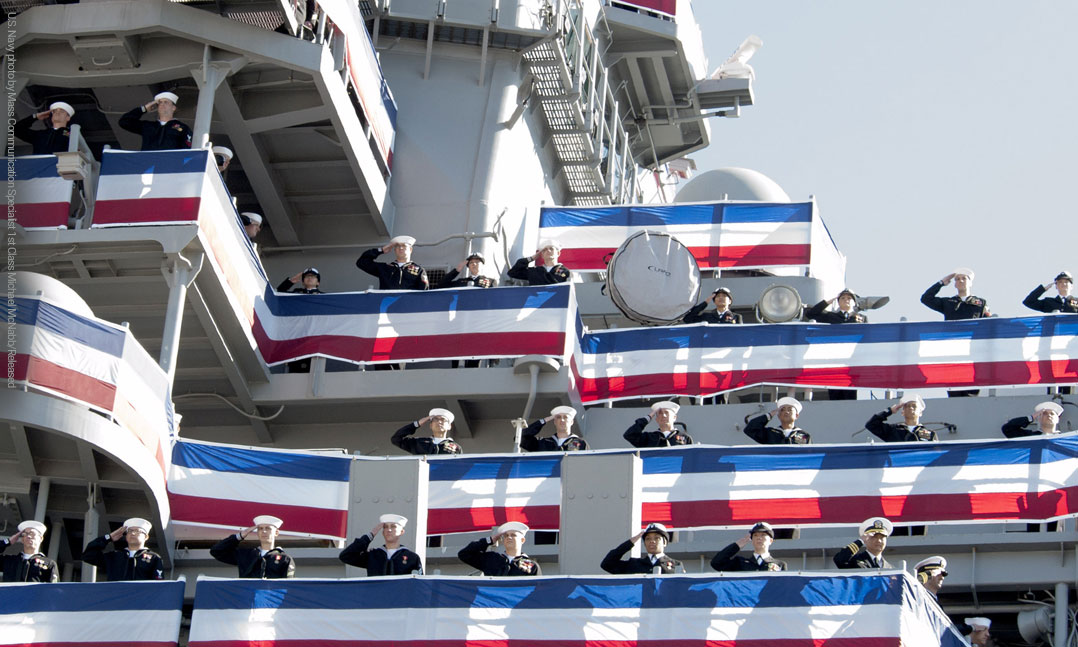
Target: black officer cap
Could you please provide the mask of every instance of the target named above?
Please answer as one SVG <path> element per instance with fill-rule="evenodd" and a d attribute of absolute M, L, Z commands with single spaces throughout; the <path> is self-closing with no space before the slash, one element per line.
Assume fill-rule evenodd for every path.
<path fill-rule="evenodd" d="M 765 522 L 759 522 L 754 525 L 750 531 L 750 536 L 755 533 L 759 532 L 763 532 L 769 535 L 773 539 L 775 538 L 775 534 L 773 529 L 769 523 Z"/>
<path fill-rule="evenodd" d="M 671 538 L 666 526 L 660 523 L 652 523 L 647 526 L 644 534 L 645 538 L 649 534 L 655 533 L 660 535 L 669 543 Z"/>

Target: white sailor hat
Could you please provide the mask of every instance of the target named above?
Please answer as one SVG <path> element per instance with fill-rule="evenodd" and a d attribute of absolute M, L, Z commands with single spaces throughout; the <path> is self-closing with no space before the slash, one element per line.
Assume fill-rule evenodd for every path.
<path fill-rule="evenodd" d="M 34 520 L 27 520 L 18 524 L 17 529 L 20 532 L 24 531 L 28 529 L 33 529 L 44 535 L 46 531 L 46 527 L 44 523 Z"/>
<path fill-rule="evenodd" d="M 974 617 L 970 618 L 964 618 L 963 622 L 971 627 L 975 630 L 982 629 L 989 629 L 991 625 L 991 620 L 984 617 Z"/>
<path fill-rule="evenodd" d="M 1063 412 L 1063 407 L 1055 402 L 1051 401 L 1046 401 L 1038 404 L 1034 407 L 1034 415 L 1039 414 L 1041 411 L 1046 410 L 1054 411 L 1059 416 L 1061 416 Z"/>
<path fill-rule="evenodd" d="M 576 409 L 572 407 L 563 405 L 555 407 L 550 412 L 551 416 L 555 416 L 561 414 L 568 415 L 571 419 L 576 417 L 577 413 Z"/>
<path fill-rule="evenodd" d="M 277 517 L 270 515 L 261 515 L 254 517 L 253 522 L 255 526 L 268 525 L 273 527 L 279 530 L 283 524 L 283 520 Z"/>
<path fill-rule="evenodd" d="M 1066 280 L 1073 283 L 1073 278 L 1072 274 L 1068 271 L 1064 270 L 1059 273 L 1053 281 Z"/>
<path fill-rule="evenodd" d="M 211 150 L 214 155 L 220 155 L 227 160 L 232 159 L 234 155 L 233 151 L 227 147 L 223 146 L 213 146 Z"/>
<path fill-rule="evenodd" d="M 972 281 L 975 277 L 973 270 L 967 267 L 958 267 L 953 270 L 953 272 L 956 276 L 959 275 L 963 275 L 967 276 Z"/>
<path fill-rule="evenodd" d="M 252 212 L 241 212 L 241 216 L 246 219 L 245 223 L 246 225 L 248 220 L 251 224 L 252 223 L 261 225 L 263 222 L 263 217 L 259 214 Z"/>
<path fill-rule="evenodd" d="M 165 91 L 159 93 L 154 97 L 154 101 L 159 101 L 162 99 L 166 99 L 170 101 L 174 104 L 178 104 L 178 95 L 172 92 Z"/>
<path fill-rule="evenodd" d="M 74 115 L 75 109 L 68 103 L 61 101 L 57 101 L 50 104 L 49 109 L 51 111 L 57 109 L 61 109 L 68 113 L 69 117 Z"/>
<path fill-rule="evenodd" d="M 915 402 L 919 404 L 922 410 L 925 408 L 925 403 L 923 399 L 918 394 L 912 393 L 907 393 L 900 399 L 899 404 L 901 406 L 907 403 L 911 402 Z"/>
<path fill-rule="evenodd" d="M 888 519 L 881 517 L 874 517 L 866 520 L 859 526 L 859 532 L 861 535 L 868 534 L 882 534 L 886 536 L 891 536 L 893 529 L 893 524 Z"/>
<path fill-rule="evenodd" d="M 655 403 L 651 405 L 651 411 L 656 412 L 661 409 L 667 409 L 671 410 L 675 414 L 679 411 L 680 405 L 671 401 L 661 401 Z"/>
<path fill-rule="evenodd" d="M 562 249 L 562 245 L 556 241 L 552 239 L 545 239 L 540 242 L 538 250 L 542 250 L 551 247 L 558 250 Z"/>
<path fill-rule="evenodd" d="M 379 522 L 385 524 L 395 524 L 401 527 L 405 527 L 408 521 L 406 517 L 396 514 L 389 513 L 379 516 Z"/>
<path fill-rule="evenodd" d="M 786 396 L 777 400 L 776 405 L 777 408 L 781 408 L 783 406 L 792 406 L 799 415 L 802 410 L 803 406 L 796 398 Z"/>
<path fill-rule="evenodd" d="M 922 560 L 915 565 L 915 572 L 919 573 L 934 570 L 942 570 L 946 576 L 947 560 L 941 556 L 933 556 Z"/>
<path fill-rule="evenodd" d="M 400 235 L 392 238 L 389 242 L 390 245 L 400 244 L 404 244 L 414 246 L 416 239 L 413 237 L 405 235 Z"/>
<path fill-rule="evenodd" d="M 123 524 L 127 529 L 137 528 L 142 530 L 148 534 L 152 528 L 152 524 L 147 520 L 135 517 L 137 518 L 128 518 Z"/>
<path fill-rule="evenodd" d="M 668 543 L 671 539 L 670 533 L 665 525 L 661 523 L 654 522 L 649 524 L 646 528 L 643 536 L 645 537 L 649 534 L 655 533 L 661 535 Z"/>
<path fill-rule="evenodd" d="M 751 529 L 749 533 L 751 537 L 751 535 L 758 532 L 762 532 L 768 534 L 773 539 L 775 538 L 775 534 L 773 528 L 769 523 L 761 521 L 756 523 Z"/>
<path fill-rule="evenodd" d="M 450 411 L 446 409 L 442 408 L 434 408 L 429 411 L 428 416 L 433 418 L 434 417 L 442 417 L 448 420 L 449 423 L 452 424 L 454 420 L 454 414 Z"/>
<path fill-rule="evenodd" d="M 510 521 L 499 526 L 497 530 L 498 535 L 511 532 L 515 532 L 525 534 L 529 531 L 529 527 L 525 524 L 517 521 Z"/>

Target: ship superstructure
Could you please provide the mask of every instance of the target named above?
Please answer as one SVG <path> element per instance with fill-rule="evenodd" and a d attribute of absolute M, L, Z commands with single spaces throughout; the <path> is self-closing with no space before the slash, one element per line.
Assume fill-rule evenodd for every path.
<path fill-rule="evenodd" d="M 515 418 L 534 418 L 563 403 L 582 407 L 570 348 L 582 325 L 592 332 L 631 325 L 604 292 L 601 272 L 579 273 L 550 322 L 525 326 L 510 350 L 469 353 L 481 366 L 458 365 L 452 336 L 468 333 L 446 324 L 447 345 L 399 360 L 392 349 L 363 361 L 313 355 L 310 372 L 291 372 L 267 353 L 268 322 L 283 321 L 295 297 L 271 295 L 275 284 L 309 266 L 320 269 L 324 291 L 354 294 L 377 286 L 354 266 L 360 253 L 402 233 L 418 238 L 415 257 L 437 279 L 472 252 L 485 254 L 488 272 L 501 278 L 516 259 L 535 253 L 543 207 L 715 201 L 791 202 L 774 183 L 742 170 L 700 175 L 675 199 L 684 156 L 711 144 L 711 120 L 735 115 L 754 101 L 750 77 L 712 77 L 689 2 L 381 0 L 366 2 L 299 3 L 112 0 L 59 5 L 13 2 L 16 117 L 60 97 L 76 106 L 84 152 L 56 168 L 72 196 L 62 226 L 18 228 L 14 269 L 58 280 L 25 278 L 19 297 L 74 311 L 120 345 L 113 390 L 169 421 L 140 436 L 119 398 L 88 406 L 57 378 L 53 389 L 6 389 L 0 396 L 0 413 L 9 430 L 0 447 L 6 519 L 48 518 L 55 528 L 48 551 L 64 564 L 64 580 L 92 581 L 94 572 L 75 561 L 86 539 L 129 516 L 153 518 L 162 530 L 155 543 L 174 573 L 230 575 L 205 549 L 223 529 L 169 525 L 164 464 L 140 453 L 170 443 L 170 430 L 185 439 L 335 457 L 399 455 L 388 440 L 394 430 L 437 406 L 455 413 L 454 435 L 470 455 L 512 452 Z M 1050 590 L 1065 601 L 1078 568 L 1078 530 L 1071 517 L 1053 524 L 979 523 L 913 526 L 891 540 L 890 560 L 914 563 L 927 554 L 947 554 L 950 574 L 942 600 L 947 611 L 1008 617 L 1029 607 L 1017 594 Z M 614 546 L 639 528 L 640 478 L 625 455 L 600 453 L 571 460 L 562 469 L 562 532 L 541 534 L 529 550 L 550 574 L 592 574 L 599 563 L 576 545 Z M 723 404 L 707 396 L 685 395 L 680 416 L 700 444 L 745 445 L 744 420 L 789 392 L 805 402 L 802 419 L 817 444 L 866 443 L 864 424 L 895 393 L 864 389 L 858 401 L 825 400 L 826 390 L 766 385 L 738 390 Z M 739 312 L 752 313 L 761 293 L 776 282 L 791 285 L 808 305 L 840 289 L 843 261 L 812 206 L 821 232 L 811 243 L 827 266 L 704 271 L 702 293 L 728 284 Z M 394 459 L 350 468 L 347 537 L 367 532 L 374 512 L 394 496 L 417 517 L 426 512 L 427 463 Z M 1038 389 L 988 391 L 976 399 L 933 397 L 928 414 L 947 440 L 997 439 L 999 425 L 1048 397 Z M 195 145 L 189 153 L 135 153 L 138 138 L 117 128 L 118 117 L 163 89 L 179 94 L 179 117 L 194 127 Z M 662 393 L 588 406 L 577 422 L 594 449 L 625 449 L 622 433 Z M 830 553 L 853 538 L 845 527 L 789 528 L 776 552 L 805 570 L 830 568 Z M 670 549 L 693 572 L 707 572 L 710 555 L 733 538 L 730 529 L 681 532 Z M 296 552 L 306 575 L 337 577 L 347 573 L 324 535 L 310 534 Z M 448 533 L 432 537 L 425 552 L 430 571 L 465 574 L 454 553 L 470 536 Z M 251 246 L 235 221 L 241 211 L 261 212 L 267 224 Z M 596 492 L 629 494 L 604 509 L 566 504 L 567 499 Z M 203 145 L 231 147 L 237 157 L 222 175 Z M 334 303 L 378 311 L 377 293 L 344 297 Z M 561 353 L 528 346 L 540 332 L 560 334 Z M 151 219 L 146 197 L 170 201 Z M 1075 415 L 1067 409 L 1060 425 L 1069 432 Z M 59 327 L 53 334 L 93 345 Z M 141 389 L 164 395 L 157 400 L 137 396 Z"/>

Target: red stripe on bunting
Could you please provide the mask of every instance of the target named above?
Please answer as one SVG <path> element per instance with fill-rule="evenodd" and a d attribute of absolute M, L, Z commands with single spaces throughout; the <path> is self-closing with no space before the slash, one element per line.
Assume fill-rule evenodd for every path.
<path fill-rule="evenodd" d="M 794 265 L 805 265 L 810 262 L 811 246 L 806 244 L 777 244 L 771 245 L 708 247 L 688 247 L 702 269 L 725 267 L 764 267 Z M 564 248 L 559 255 L 559 262 L 572 270 L 605 270 L 610 256 L 615 252 L 617 248 Z"/>
<path fill-rule="evenodd" d="M 17 223 L 25 228 L 55 228 L 66 227 L 70 208 L 69 202 L 50 202 L 46 203 L 16 203 L 15 208 L 15 219 Z"/>
<path fill-rule="evenodd" d="M 555 530 L 559 529 L 560 513 L 560 505 L 544 505 L 539 506 L 505 507 L 461 508 L 428 509 L 427 532 L 431 535 L 483 531 L 510 521 L 521 521 L 534 530 Z"/>
<path fill-rule="evenodd" d="M 900 647 L 902 641 L 897 637 L 830 637 L 823 638 L 734 639 L 730 640 L 703 639 L 695 640 L 682 639 L 638 640 L 589 640 L 585 639 L 563 640 L 504 639 L 500 640 L 441 640 L 433 639 L 411 640 L 394 640 L 392 644 L 398 647 Z M 358 640 L 331 640 L 292 639 L 288 640 L 253 640 L 189 641 L 190 647 L 384 647 L 386 641 Z"/>
<path fill-rule="evenodd" d="M 144 198 L 134 199 L 100 200 L 96 202 L 93 218 L 94 225 L 194 222 L 198 220 L 201 197 L 184 197 L 182 198 Z"/>
<path fill-rule="evenodd" d="M 16 357 L 14 380 L 24 380 L 30 385 L 48 389 L 107 411 L 111 411 L 114 405 L 116 390 L 115 386 L 74 370 L 66 368 L 40 358 L 19 353 Z"/>
<path fill-rule="evenodd" d="M 177 494 L 169 491 L 168 495 L 173 521 L 218 525 L 238 528 L 248 526 L 256 515 L 270 514 L 286 520 L 289 527 L 302 528 L 303 532 L 334 537 L 347 537 L 347 510 L 339 510 L 279 504 L 270 501 L 256 502 L 229 500 Z"/>
<path fill-rule="evenodd" d="M 143 640 L 133 641 L 111 640 L 106 642 L 100 641 L 87 641 L 69 642 L 44 641 L 29 643 L 5 643 L 3 647 L 176 647 L 177 641 L 147 641 Z M 138 611 L 133 611 L 130 613 L 138 613 Z"/>
<path fill-rule="evenodd" d="M 867 366 L 820 368 L 802 368 L 792 367 L 779 369 L 733 370 L 720 373 L 673 373 L 632 375 L 609 378 L 586 378 L 577 376 L 577 385 L 583 402 L 589 402 L 655 395 L 707 395 L 767 383 L 824 387 L 869 388 L 927 388 L 1038 384 L 1066 384 L 1078 381 L 1078 358 L 1034 361 L 1026 361 Z"/>
<path fill-rule="evenodd" d="M 252 331 L 265 361 L 272 364 L 291 360 L 308 355 L 320 354 L 355 362 L 387 362 L 417 359 L 431 359 L 467 357 L 500 357 L 533 354 L 561 356 L 564 350 L 566 332 L 524 332 L 441 334 L 403 337 L 369 338 L 339 335 L 325 335 L 282 340 L 269 339 L 256 314 Z"/>
<path fill-rule="evenodd" d="M 1031 494 L 1026 492 L 833 497 L 822 499 L 774 499 L 710 500 L 643 503 L 642 508 L 643 523 L 659 522 L 677 527 L 702 527 L 747 524 L 763 518 L 778 525 L 858 523 L 868 517 L 883 516 L 896 523 L 983 520 L 1044 520 L 1078 513 L 1078 486 Z"/>

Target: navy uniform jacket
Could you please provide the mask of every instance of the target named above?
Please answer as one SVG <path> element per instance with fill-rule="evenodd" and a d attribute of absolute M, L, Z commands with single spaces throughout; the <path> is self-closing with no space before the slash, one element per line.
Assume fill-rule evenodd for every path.
<path fill-rule="evenodd" d="M 657 431 L 643 432 L 644 427 L 649 423 L 648 418 L 641 417 L 637 419 L 631 427 L 623 434 L 623 438 L 637 448 L 664 447 L 693 444 L 693 439 L 688 434 L 675 429 L 669 436 L 665 436 L 663 432 Z"/>
<path fill-rule="evenodd" d="M 301 284 L 296 284 L 292 282 L 290 278 L 286 278 L 276 289 L 277 292 L 287 292 L 307 294 L 321 294 L 323 293 L 319 288 L 307 289 Z"/>
<path fill-rule="evenodd" d="M 936 282 L 925 291 L 921 298 L 921 302 L 931 309 L 943 314 L 946 320 L 961 320 L 981 318 L 986 316 L 987 305 L 985 300 L 971 295 L 965 299 L 955 296 L 944 298 L 936 296 L 944 284 L 940 282 Z"/>
<path fill-rule="evenodd" d="M 1025 437 L 1029 436 L 1044 435 L 1043 431 L 1039 428 L 1030 429 L 1025 427 L 1035 422 L 1032 418 L 1025 416 L 1021 416 L 1007 421 L 1002 427 L 1003 434 L 1008 438 Z"/>
<path fill-rule="evenodd" d="M 555 437 L 539 439 L 538 434 L 546 422 L 540 418 L 523 430 L 521 441 L 521 448 L 530 452 L 555 451 L 575 451 L 588 449 L 587 441 L 573 433 L 559 446 Z"/>
<path fill-rule="evenodd" d="M 14 126 L 14 133 L 16 137 L 33 145 L 33 155 L 43 155 L 68 151 L 70 132 L 69 128 L 58 128 L 48 127 L 42 130 L 32 130 L 33 123 L 38 120 L 34 114 L 18 121 Z"/>
<path fill-rule="evenodd" d="M 1071 313 L 1078 313 L 1078 297 L 1071 295 L 1065 299 L 1058 295 L 1047 298 L 1040 298 L 1046 291 L 1045 286 L 1038 286 L 1021 302 L 1027 307 L 1034 310 L 1046 313 L 1058 312 Z"/>
<path fill-rule="evenodd" d="M 884 422 L 892 413 L 889 408 L 873 415 L 865 425 L 866 429 L 876 436 L 886 442 L 939 441 L 937 434 L 921 425 L 917 425 L 912 431 L 904 424 L 892 424 Z"/>
<path fill-rule="evenodd" d="M 661 556 L 654 564 L 649 556 L 622 559 L 623 555 L 632 549 L 634 543 L 630 540 L 626 540 L 610 551 L 601 562 L 601 568 L 605 571 L 612 574 L 651 574 L 656 565 L 660 567 L 662 573 L 667 574 L 675 573 L 677 568 L 682 566 L 681 562 L 665 555 Z"/>
<path fill-rule="evenodd" d="M 41 553 L 36 553 L 28 559 L 23 559 L 21 550 L 19 554 L 2 556 L 3 582 L 40 582 L 53 583 L 59 581 L 59 572 L 56 563 Z M 11 544 L 7 538 L 0 539 L 0 554 Z"/>
<path fill-rule="evenodd" d="M 449 437 L 440 443 L 435 443 L 432 437 L 422 437 L 416 438 L 411 436 L 419 427 L 414 421 L 402 427 L 392 436 L 391 441 L 394 445 L 411 454 L 417 455 L 440 454 L 450 454 L 454 455 L 463 453 L 461 446 Z"/>
<path fill-rule="evenodd" d="M 340 553 L 339 558 L 344 563 L 358 567 L 365 568 L 368 576 L 399 575 L 405 575 L 415 572 L 422 575 L 422 564 L 418 555 L 407 548 L 400 547 L 391 557 L 387 558 L 388 551 L 381 547 L 372 550 L 368 550 L 373 538 L 368 534 L 358 538 Z"/>
<path fill-rule="evenodd" d="M 277 546 L 262 556 L 259 548 L 239 548 L 240 539 L 237 535 L 233 534 L 220 541 L 210 549 L 211 555 L 219 561 L 238 566 L 238 577 L 250 579 L 276 579 L 293 578 L 295 573 L 295 564 L 293 559 Z"/>
<path fill-rule="evenodd" d="M 458 558 L 466 564 L 482 571 L 485 576 L 534 576 L 541 575 L 540 565 L 526 555 L 523 554 L 514 558 L 509 557 L 503 553 L 491 552 L 486 551 L 492 545 L 489 538 L 482 538 L 468 544 L 458 552 Z"/>
<path fill-rule="evenodd" d="M 768 413 L 751 418 L 744 429 L 744 433 L 759 444 L 811 444 L 811 435 L 797 427 L 787 436 L 781 429 L 765 426 L 769 419 Z"/>
<path fill-rule="evenodd" d="M 497 281 L 488 277 L 482 276 L 472 276 L 465 278 L 458 278 L 459 272 L 455 269 L 448 272 L 437 287 L 440 289 L 462 287 L 468 287 L 489 288 L 497 286 Z"/>
<path fill-rule="evenodd" d="M 874 561 L 873 556 L 864 549 L 864 544 L 862 540 L 858 539 L 854 542 L 849 544 L 842 549 L 834 556 L 833 561 L 839 569 L 874 568 L 893 568 L 891 564 L 889 563 L 881 556 L 879 566 Z"/>
<path fill-rule="evenodd" d="M 119 121 L 119 126 L 125 130 L 142 136 L 141 151 L 150 151 L 191 148 L 192 142 L 192 132 L 189 126 L 175 119 L 169 121 L 162 125 L 156 118 L 151 121 L 144 121 L 140 118 L 145 111 L 143 106 L 139 106 L 122 115 Z"/>
<path fill-rule="evenodd" d="M 826 310 L 829 304 L 826 300 L 820 302 L 805 312 L 805 318 L 814 320 L 820 323 L 836 324 L 855 323 L 867 323 L 868 320 L 866 316 L 858 312 L 830 311 Z"/>
<path fill-rule="evenodd" d="M 356 262 L 357 267 L 368 274 L 378 277 L 380 290 L 398 289 L 419 290 L 429 290 L 429 281 L 426 271 L 419 265 L 413 262 L 402 265 L 391 263 L 378 262 L 374 260 L 384 252 L 379 248 L 373 248 L 363 253 Z"/>
<path fill-rule="evenodd" d="M 764 559 L 762 564 L 758 563 L 755 556 L 747 557 L 736 555 L 742 548 L 735 542 L 728 545 L 714 556 L 710 563 L 712 568 L 717 571 L 787 571 L 787 564 L 770 556 Z"/>
<path fill-rule="evenodd" d="M 571 273 L 564 265 L 558 264 L 548 269 L 544 266 L 534 267 L 529 267 L 532 258 L 526 257 L 518 260 L 508 272 L 508 277 L 528 282 L 529 285 L 547 285 L 563 283 L 569 280 Z"/>
<path fill-rule="evenodd" d="M 105 552 L 110 542 L 110 536 L 102 536 L 91 541 L 85 548 L 81 558 L 83 562 L 106 569 L 107 581 L 159 580 L 163 578 L 164 565 L 160 556 L 151 550 L 143 548 L 136 552 L 133 557 L 129 557 L 125 542 L 115 542 L 112 551 Z"/>
<path fill-rule="evenodd" d="M 733 313 L 729 310 L 719 313 L 717 310 L 705 311 L 708 305 L 707 300 L 693 307 L 685 316 L 682 321 L 685 323 L 696 323 L 703 322 L 715 324 L 742 324 L 742 319 L 741 315 Z"/>

